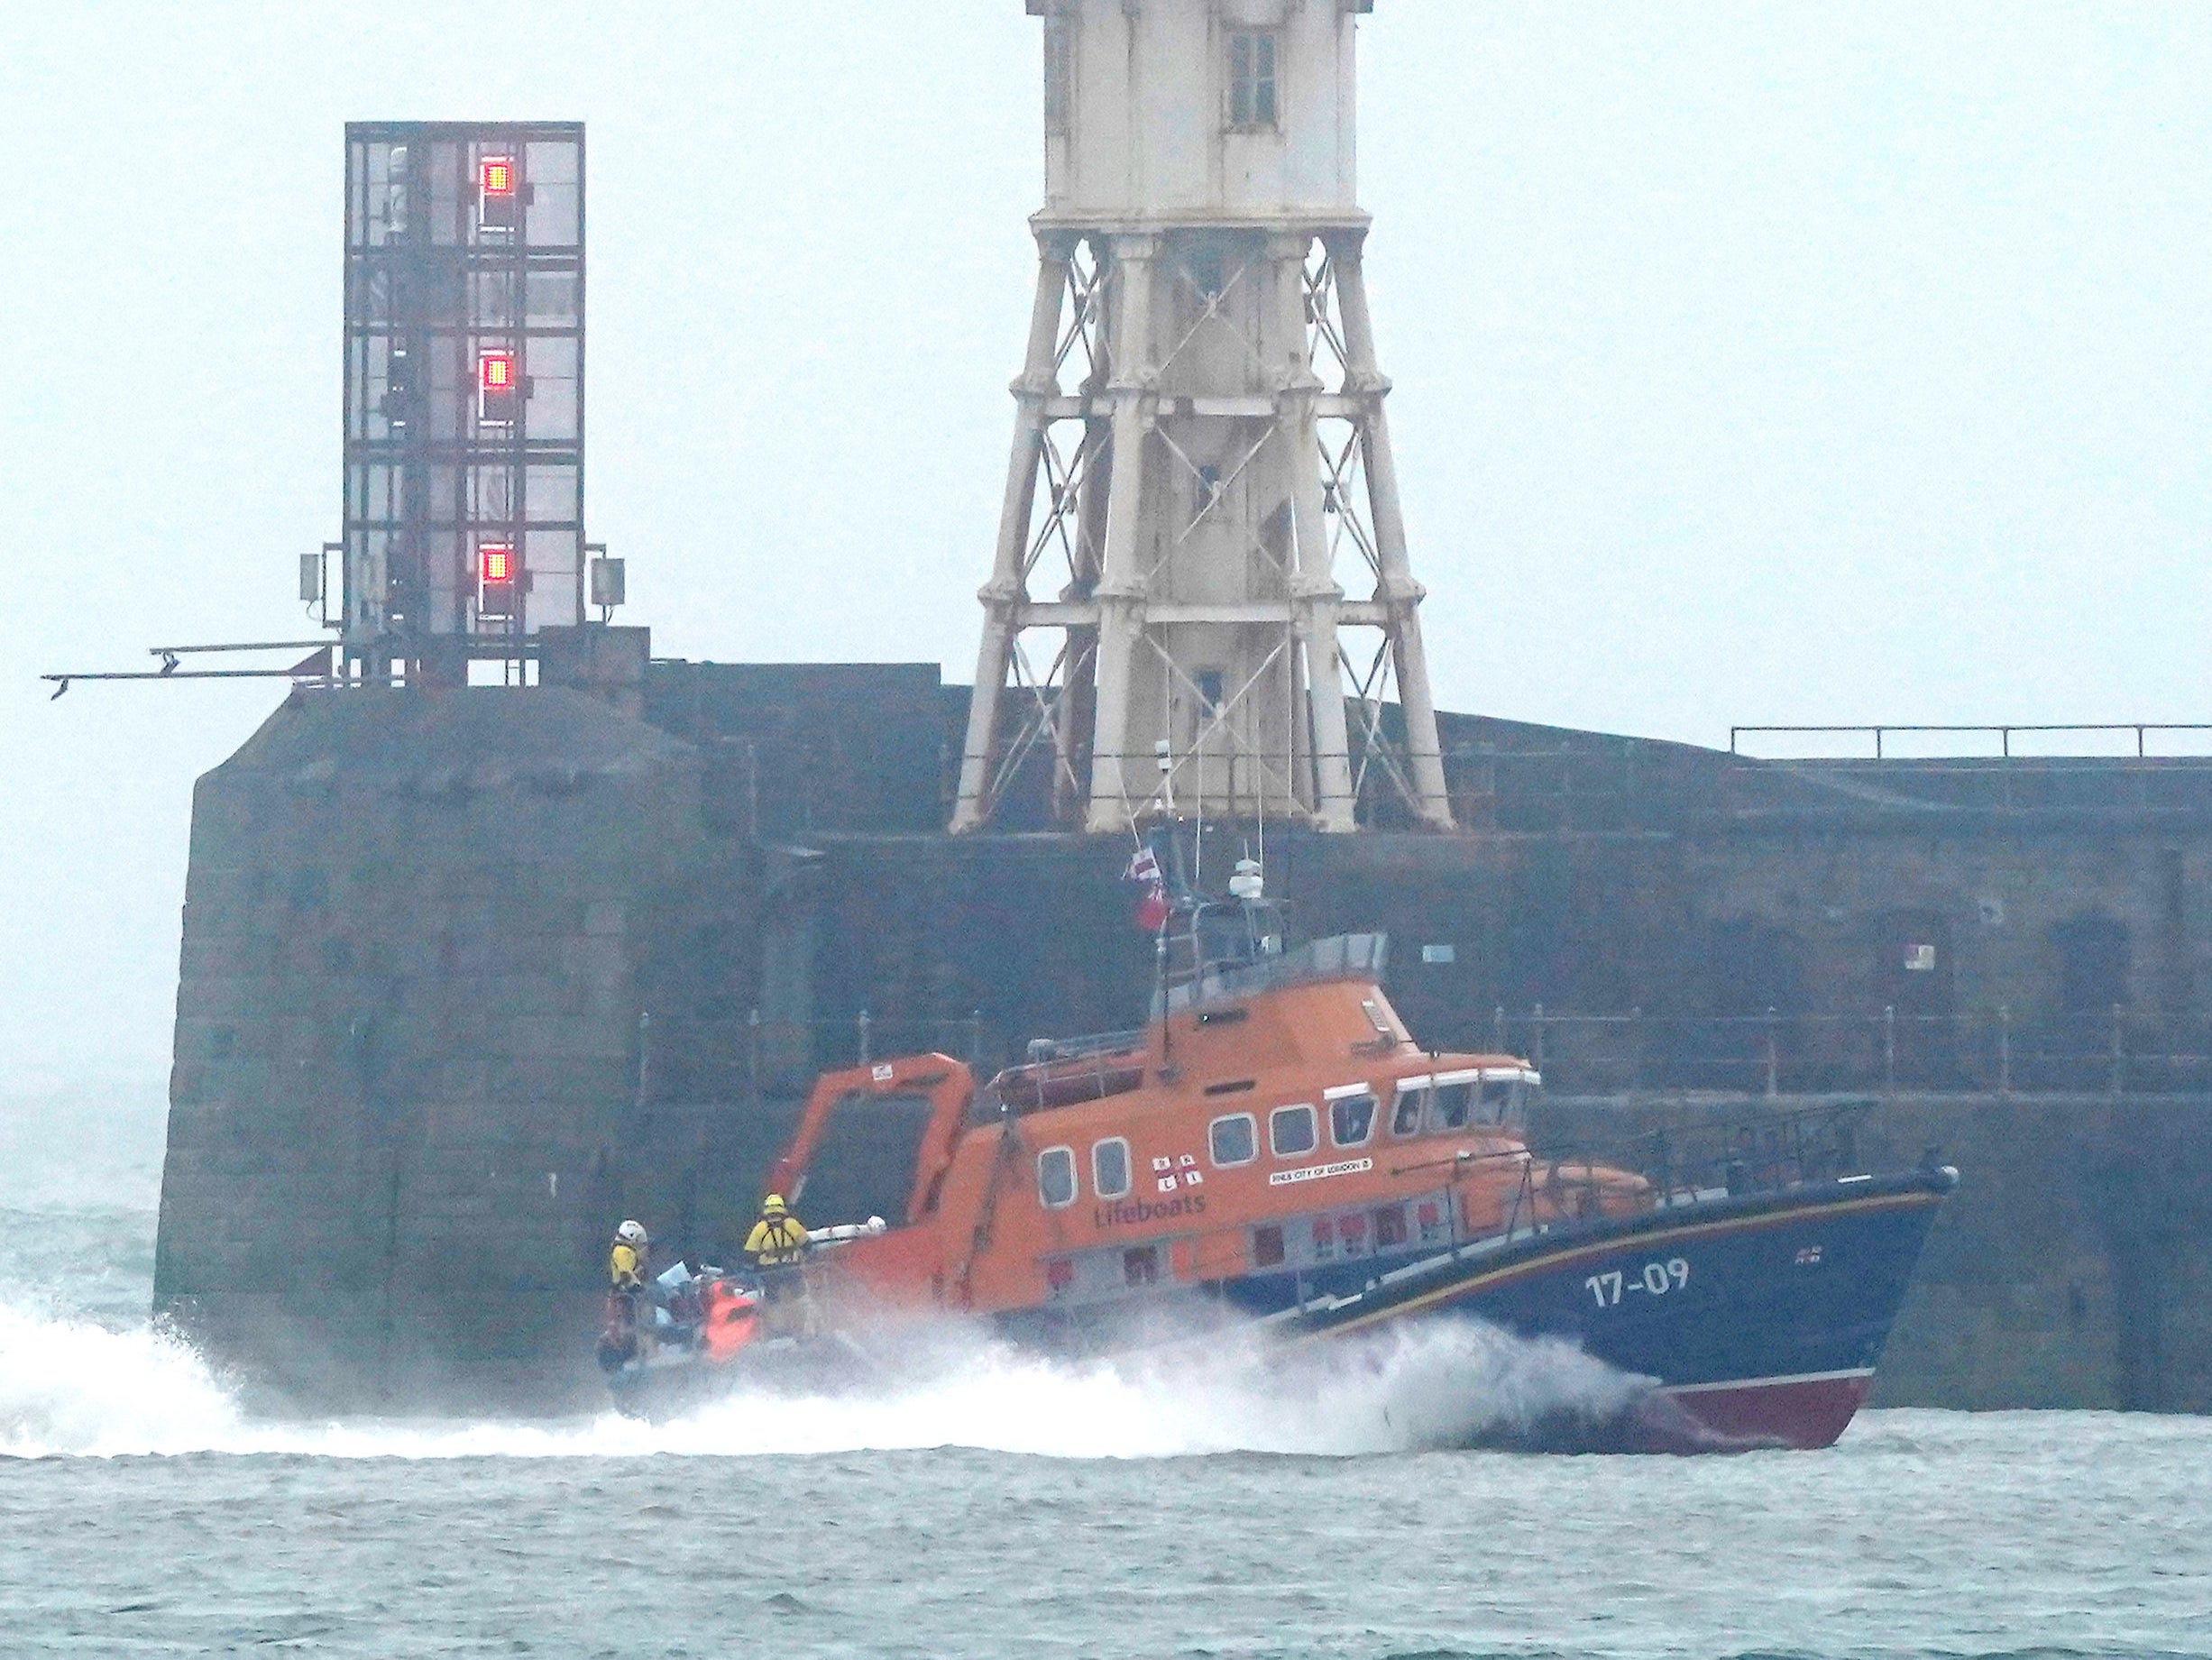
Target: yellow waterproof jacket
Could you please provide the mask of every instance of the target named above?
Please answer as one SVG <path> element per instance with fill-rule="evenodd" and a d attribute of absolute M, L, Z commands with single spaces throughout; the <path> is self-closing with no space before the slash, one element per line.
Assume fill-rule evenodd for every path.
<path fill-rule="evenodd" d="M 786 1214 L 779 1217 L 763 1217 L 755 1226 L 747 1239 L 745 1249 L 761 1267 L 786 1266 L 799 1261 L 807 1243 L 807 1229 L 796 1215 Z"/>
<path fill-rule="evenodd" d="M 610 1252 L 609 1265 L 611 1283 L 614 1289 L 620 1290 L 641 1289 L 643 1284 L 642 1264 L 636 1250 L 626 1243 L 617 1242 Z"/>

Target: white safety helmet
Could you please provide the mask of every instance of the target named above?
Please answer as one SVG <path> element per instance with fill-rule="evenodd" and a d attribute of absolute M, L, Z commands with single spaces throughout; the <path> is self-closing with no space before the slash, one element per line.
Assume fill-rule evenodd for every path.
<path fill-rule="evenodd" d="M 642 1224 L 634 1220 L 626 1220 L 620 1224 L 616 1232 L 618 1240 L 635 1248 L 642 1248 L 649 1242 L 647 1231 Z"/>

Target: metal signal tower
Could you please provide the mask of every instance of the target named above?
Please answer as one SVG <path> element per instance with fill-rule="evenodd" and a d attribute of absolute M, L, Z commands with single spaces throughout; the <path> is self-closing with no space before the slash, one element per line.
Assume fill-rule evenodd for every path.
<path fill-rule="evenodd" d="M 581 123 L 350 123 L 347 132 L 342 656 L 363 679 L 460 684 L 472 659 L 501 659 L 519 668 L 542 630 L 582 624 L 587 602 L 614 603 L 611 563 L 587 596 L 583 512 L 584 135 Z M 303 573 L 303 598 L 326 579 Z"/>
<path fill-rule="evenodd" d="M 1355 206 L 1355 21 L 1370 0 L 1026 0 L 1045 28 L 1046 206 L 1032 221 L 1041 257 L 1009 473 L 951 829 L 980 829 L 1024 762 L 1049 754 L 1059 815 L 1098 833 L 1193 808 L 1222 818 L 1282 816 L 1346 832 L 1393 799 L 1403 817 L 1440 830 L 1452 824 L 1385 410 L 1362 263 L 1369 217 Z M 1401 732 L 1383 714 L 1391 690 L 1403 712 Z"/>

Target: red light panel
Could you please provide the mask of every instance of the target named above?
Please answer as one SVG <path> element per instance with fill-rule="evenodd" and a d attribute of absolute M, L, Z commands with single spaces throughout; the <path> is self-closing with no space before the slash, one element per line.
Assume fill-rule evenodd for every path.
<path fill-rule="evenodd" d="M 515 168 L 511 157 L 485 157 L 480 162 L 480 184 L 482 194 L 487 197 L 504 197 L 512 195 L 516 188 Z"/>
<path fill-rule="evenodd" d="M 487 544 L 480 546 L 480 571 L 482 583 L 487 586 L 503 585 L 514 582 L 515 562 L 512 547 L 502 544 Z"/>
<path fill-rule="evenodd" d="M 481 386 L 488 393 L 506 392 L 513 390 L 515 383 L 515 361 L 512 353 L 505 352 L 484 353 L 480 359 Z"/>

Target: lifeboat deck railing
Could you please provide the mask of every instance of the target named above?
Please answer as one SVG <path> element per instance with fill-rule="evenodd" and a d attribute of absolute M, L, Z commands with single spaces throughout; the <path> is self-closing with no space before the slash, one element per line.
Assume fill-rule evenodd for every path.
<path fill-rule="evenodd" d="M 1353 977 L 1381 979 L 1388 954 L 1388 936 L 1378 931 L 1338 935 L 1315 940 L 1283 952 L 1243 963 L 1208 965 L 1185 981 L 1168 987 L 1167 1006 L 1170 1012 L 1219 1001 L 1229 1001 L 1290 986 L 1326 982 Z"/>
<path fill-rule="evenodd" d="M 1097 1099 L 1134 1090 L 1143 1084 L 1148 1053 L 1144 1031 L 1134 1030 L 1061 1040 L 1033 1040 L 1026 1064 L 1003 1069 L 980 1090 L 970 1119 L 995 1117 L 1001 1107 L 1018 1113 Z"/>
<path fill-rule="evenodd" d="M 1660 1208 L 1714 1197 L 1770 1193 L 1867 1173 L 1861 1154 L 1862 1132 L 1873 1103 L 1860 1100 L 1827 1104 L 1792 1112 L 1766 1112 L 1677 1123 L 1624 1136 L 1536 1138 L 1521 1185 L 1531 1197 L 1538 1188 L 1583 1215 L 1598 1214 L 1605 1169 L 1643 1176 Z"/>

